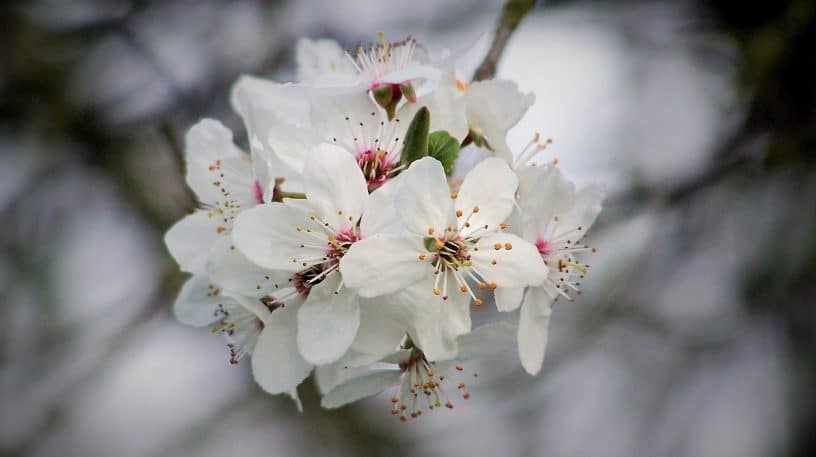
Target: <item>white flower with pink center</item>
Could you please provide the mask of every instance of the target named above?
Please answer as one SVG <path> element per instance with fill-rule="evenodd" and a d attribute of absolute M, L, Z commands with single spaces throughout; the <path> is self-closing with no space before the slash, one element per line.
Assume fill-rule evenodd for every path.
<path fill-rule="evenodd" d="M 374 102 L 368 94 L 337 95 L 313 97 L 309 103 L 309 125 L 299 127 L 280 123 L 267 129 L 266 147 L 281 165 L 281 169 L 293 170 L 294 183 L 299 181 L 307 162 L 321 160 L 317 144 L 328 143 L 338 146 L 354 157 L 368 184 L 368 189 L 372 191 L 395 177 L 404 168 L 400 163 L 406 132 L 416 112 L 426 105 L 433 113 L 430 122 L 430 132 L 445 130 L 460 142 L 467 136 L 467 124 L 459 102 L 446 93 L 440 92 L 419 98 L 417 103 L 406 103 L 400 106 L 393 118 L 389 120 L 387 113 Z M 291 178 L 282 184 L 285 189 L 291 189 Z M 296 187 L 302 190 L 302 182 Z"/>
<path fill-rule="evenodd" d="M 482 302 L 471 288 L 476 287 L 483 290 L 536 285 L 543 281 L 547 273 L 535 246 L 515 235 L 506 232 L 505 220 L 513 210 L 518 179 L 505 162 L 495 158 L 485 159 L 466 176 L 457 196 L 453 199 L 441 164 L 435 159 L 426 157 L 415 162 L 401 176 L 394 204 L 404 230 L 399 233 L 378 233 L 354 243 L 340 262 L 345 284 L 354 289 L 363 297 L 379 297 L 396 293 L 417 308 L 409 335 L 431 360 L 443 359 L 456 352 L 456 337 L 470 331 L 469 304 L 471 299 L 479 306 Z"/>
<path fill-rule="evenodd" d="M 457 401 L 471 398 L 469 387 L 478 379 L 478 373 L 468 371 L 462 363 L 473 358 L 497 354 L 512 347 L 516 330 L 515 326 L 505 323 L 489 323 L 457 338 L 457 351 L 447 360 L 430 360 L 423 351 L 407 340 L 402 349 L 381 359 L 377 364 L 361 367 L 352 367 L 339 363 L 318 368 L 318 382 L 323 394 L 321 405 L 326 408 L 335 408 L 392 389 L 389 401 L 391 414 L 403 421 L 419 418 L 426 411 L 454 408 Z"/>
<path fill-rule="evenodd" d="M 437 80 L 441 74 L 439 70 L 418 60 L 416 51 L 417 47 L 416 40 L 409 36 L 404 40 L 392 43 L 387 42 L 384 33 L 379 33 L 379 43 L 373 43 L 366 46 L 358 46 L 353 53 L 348 53 L 349 59 L 359 75 L 367 81 L 370 89 L 376 89 L 381 86 L 399 87 L 403 83 L 418 80 Z"/>
<path fill-rule="evenodd" d="M 207 261 L 213 257 L 219 240 L 229 235 L 235 218 L 242 211 L 263 203 L 269 196 L 269 172 L 267 162 L 257 157 L 252 158 L 233 144 L 231 132 L 219 122 L 209 119 L 200 121 L 186 135 L 186 180 L 198 199 L 201 209 L 183 218 L 167 231 L 164 242 L 182 270 L 196 274 L 206 274 Z"/>
<path fill-rule="evenodd" d="M 405 332 L 403 328 L 390 324 L 388 300 L 378 300 L 376 305 L 362 301 L 355 291 L 345 286 L 338 266 L 350 248 L 371 233 L 376 233 L 392 225 L 391 186 L 385 185 L 369 195 L 368 186 L 355 159 L 340 147 L 322 143 L 313 153 L 321 158 L 305 164 L 303 177 L 306 199 L 261 205 L 241 214 L 235 224 L 233 239 L 237 248 L 253 262 L 262 268 L 290 272 L 288 295 L 277 296 L 281 301 L 297 296 L 304 301 L 297 313 L 297 344 L 304 358 L 312 364 L 323 364 L 337 360 L 357 341 L 362 352 L 387 353 L 398 345 Z"/>
<path fill-rule="evenodd" d="M 518 337 L 519 354 L 523 366 L 531 375 L 540 372 L 546 347 L 548 329 L 552 303 L 560 297 L 571 300 L 573 295 L 580 293 L 580 282 L 588 272 L 589 266 L 578 258 L 584 253 L 595 251 L 581 241 L 601 210 L 603 191 L 599 186 L 593 185 L 577 190 L 573 184 L 564 178 L 555 166 L 542 167 L 530 167 L 519 169 L 519 215 L 520 225 L 517 229 L 524 239 L 534 243 L 542 262 L 547 268 L 546 280 L 536 287 L 497 290 L 496 303 L 501 311 L 511 311 L 521 307 Z"/>

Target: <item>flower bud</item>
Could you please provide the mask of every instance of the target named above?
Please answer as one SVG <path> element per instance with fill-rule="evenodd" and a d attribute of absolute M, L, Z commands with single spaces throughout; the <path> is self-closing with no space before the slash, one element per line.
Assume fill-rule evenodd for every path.
<path fill-rule="evenodd" d="M 416 94 L 412 84 L 410 81 L 404 81 L 399 86 L 401 92 L 409 102 L 414 103 L 416 102 Z"/>
<path fill-rule="evenodd" d="M 372 89 L 372 93 L 377 104 L 385 110 L 390 121 L 394 117 L 397 105 L 402 97 L 402 93 L 400 85 L 392 84 L 383 84 Z"/>

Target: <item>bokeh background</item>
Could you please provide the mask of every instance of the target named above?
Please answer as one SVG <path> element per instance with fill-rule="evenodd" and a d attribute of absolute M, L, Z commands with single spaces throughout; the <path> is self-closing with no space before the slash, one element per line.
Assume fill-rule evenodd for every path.
<path fill-rule="evenodd" d="M 816 456 L 816 344 L 816 4 L 803 0 L 767 2 L 702 1 L 624 2 L 563 1 L 540 3 L 512 37 L 498 72 L 537 94 L 537 103 L 510 136 L 512 145 L 522 146 L 536 130 L 555 141 L 548 151 L 577 182 L 601 181 L 608 187 L 608 201 L 589 241 L 598 248 L 584 294 L 574 303 L 557 303 L 543 373 L 534 379 L 523 373 L 513 352 L 472 365 L 481 375 L 469 401 L 404 425 L 390 417 L 388 397 L 376 397 L 337 411 L 321 411 L 313 384 L 301 387 L 306 411 L 299 415 L 290 400 L 266 396 L 253 383 L 246 362 L 230 368 L 222 338 L 173 322 L 169 307 L 184 278 L 167 253 L 160 238 L 169 225 L 195 206 L 184 184 L 181 137 L 201 117 L 216 117 L 234 129 L 237 143 L 247 145 L 241 123 L 228 104 L 230 86 L 242 72 L 288 80 L 294 78 L 293 47 L 299 36 L 331 37 L 350 47 L 374 39 L 378 30 L 395 39 L 412 33 L 433 53 L 478 43 L 463 65 L 471 72 L 486 48 L 502 5 L 501 0 L 206 1 L 35 0 L 1 2 L 0 15 L 0 219 L 0 456 L 445 456 Z"/>

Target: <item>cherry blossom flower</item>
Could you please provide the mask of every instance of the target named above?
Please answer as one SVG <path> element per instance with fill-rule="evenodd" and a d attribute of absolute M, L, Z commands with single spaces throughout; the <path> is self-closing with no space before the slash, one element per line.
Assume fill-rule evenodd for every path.
<path fill-rule="evenodd" d="M 485 324 L 458 338 L 457 351 L 449 360 L 432 361 L 409 341 L 404 348 L 381 359 L 377 364 L 361 367 L 352 367 L 342 364 L 327 365 L 318 369 L 318 384 L 323 391 L 322 406 L 326 408 L 335 408 L 395 388 L 394 394 L 390 397 L 391 413 L 402 421 L 420 417 L 424 411 L 444 408 L 453 409 L 455 397 L 469 399 L 468 383 L 478 378 L 478 372 L 468 373 L 461 363 L 471 359 L 500 353 L 512 347 L 516 330 L 515 326 L 502 322 Z"/>
<path fill-rule="evenodd" d="M 539 286 L 527 288 L 526 292 L 521 288 L 511 288 L 496 291 L 496 304 L 501 311 L 512 311 L 521 306 L 518 340 L 519 354 L 523 366 L 531 375 L 540 372 L 545 350 L 552 302 L 561 297 L 571 301 L 573 293 L 580 293 L 580 281 L 587 273 L 590 266 L 579 260 L 579 255 L 595 250 L 581 241 L 601 210 L 603 191 L 598 185 L 592 185 L 576 191 L 574 184 L 565 179 L 557 167 L 544 167 L 528 167 L 519 171 L 520 184 L 519 201 L 521 225 L 518 229 L 523 238 L 534 244 L 544 265 L 548 270 L 546 278 Z"/>
<path fill-rule="evenodd" d="M 446 328 L 448 338 L 425 339 L 425 331 L 438 336 L 434 325 L 424 320 L 429 315 L 435 320 L 438 315 L 418 312 L 415 341 L 431 359 L 443 359 L 455 352 L 455 337 L 470 331 L 469 304 L 472 298 L 477 306 L 483 302 L 473 292 L 472 287 L 495 290 L 500 287 L 520 287 L 539 284 L 546 277 L 546 270 L 534 245 L 513 234 L 507 233 L 504 221 L 513 210 L 517 178 L 504 162 L 495 158 L 488 158 L 475 167 L 466 177 L 456 198 L 452 199 L 441 164 L 433 158 L 424 158 L 413 163 L 400 178 L 400 188 L 395 197 L 396 211 L 405 230 L 400 233 L 379 233 L 354 243 L 339 263 L 345 283 L 364 297 L 377 297 L 398 292 L 415 294 L 417 304 L 430 304 L 451 314 L 447 321 L 460 323 Z"/>
<path fill-rule="evenodd" d="M 361 301 L 356 292 L 343 286 L 343 280 L 339 270 L 339 262 L 356 242 L 391 225 L 391 186 L 383 186 L 369 196 L 368 186 L 354 158 L 345 151 L 329 143 L 317 147 L 320 160 L 310 161 L 303 170 L 307 200 L 262 205 L 241 214 L 236 222 L 233 239 L 238 249 L 254 263 L 264 268 L 290 272 L 290 284 L 304 301 L 297 315 L 297 344 L 305 359 L 316 364 L 332 362 L 342 356 L 356 339 L 362 321 L 361 312 Z M 404 334 L 404 330 L 383 326 L 371 325 L 366 336 L 392 351 Z M 387 300 L 380 300 L 380 306 L 387 310 Z"/>
<path fill-rule="evenodd" d="M 206 274 L 207 260 L 214 255 L 213 250 L 219 240 L 231 232 L 233 222 L 238 213 L 261 203 L 270 198 L 268 163 L 260 158 L 252 159 L 232 143 L 232 133 L 217 121 L 206 119 L 192 127 L 186 137 L 187 184 L 195 193 L 201 208 L 177 222 L 165 235 L 165 242 L 171 254 L 183 270 L 195 274 Z"/>

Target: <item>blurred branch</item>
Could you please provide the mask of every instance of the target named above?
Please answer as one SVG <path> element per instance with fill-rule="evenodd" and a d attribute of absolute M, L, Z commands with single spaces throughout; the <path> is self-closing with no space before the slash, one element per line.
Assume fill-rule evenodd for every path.
<path fill-rule="evenodd" d="M 510 37 L 526 14 L 535 6 L 535 0 L 508 0 L 503 9 L 498 28 L 496 30 L 489 50 L 483 61 L 476 70 L 473 77 L 473 81 L 481 81 L 495 77 L 498 62 Z"/>

